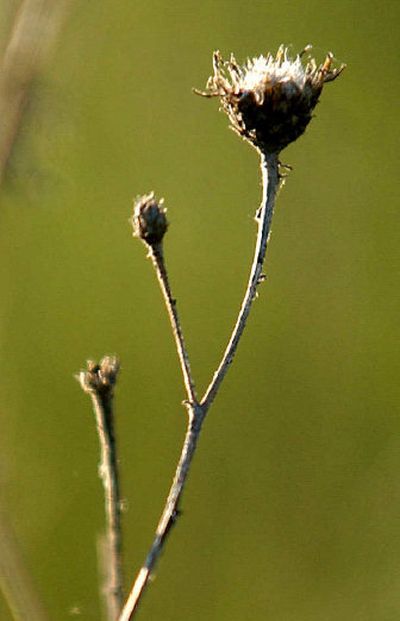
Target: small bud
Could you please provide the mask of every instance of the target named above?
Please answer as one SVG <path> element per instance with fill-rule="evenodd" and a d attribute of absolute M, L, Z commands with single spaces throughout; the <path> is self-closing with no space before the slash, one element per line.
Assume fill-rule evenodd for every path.
<path fill-rule="evenodd" d="M 302 56 L 310 50 L 312 46 L 308 46 L 294 59 L 289 58 L 287 48 L 281 46 L 275 56 L 269 54 L 248 60 L 245 65 L 240 66 L 232 55 L 229 61 L 224 61 L 219 52 L 215 52 L 213 58 L 214 75 L 209 78 L 205 92 L 194 91 L 198 94 L 208 97 L 218 96 L 221 100 L 222 108 L 229 118 L 233 130 L 263 153 L 278 153 L 286 146 L 298 138 L 305 130 L 312 117 L 312 113 L 317 103 L 324 84 L 335 79 L 344 69 L 344 65 L 337 69 L 332 68 L 333 56 L 330 52 L 322 65 L 317 66 L 313 57 L 303 66 Z"/>
<path fill-rule="evenodd" d="M 80 383 L 83 390 L 88 393 L 107 393 L 112 394 L 114 385 L 115 385 L 120 366 L 118 358 L 114 356 L 104 356 L 99 364 L 98 364 L 90 360 L 87 363 L 87 371 L 83 370 L 77 375 L 77 379 Z"/>
<path fill-rule="evenodd" d="M 132 221 L 134 235 L 138 237 L 151 247 L 160 245 L 167 230 L 168 226 L 168 222 L 166 216 L 166 209 L 162 207 L 163 203 L 163 199 L 156 201 L 153 191 L 150 194 L 137 197 L 134 202 L 134 211 Z"/>

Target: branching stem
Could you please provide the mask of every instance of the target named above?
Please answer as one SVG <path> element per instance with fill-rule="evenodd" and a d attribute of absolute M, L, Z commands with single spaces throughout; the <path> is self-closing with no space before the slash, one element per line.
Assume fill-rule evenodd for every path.
<path fill-rule="evenodd" d="M 161 247 L 154 246 L 150 252 L 165 300 L 173 330 L 183 375 L 185 385 L 189 400 L 186 404 L 188 412 L 188 425 L 181 454 L 169 494 L 148 555 L 133 584 L 129 596 L 118 621 L 131 621 L 135 615 L 153 569 L 163 549 L 167 537 L 179 514 L 179 503 L 187 478 L 205 417 L 220 387 L 234 356 L 245 326 L 258 285 L 262 278 L 262 272 L 268 241 L 276 194 L 279 182 L 278 163 L 278 154 L 262 156 L 261 162 L 263 185 L 263 194 L 262 203 L 257 214 L 258 230 L 254 257 L 244 298 L 235 326 L 221 362 L 200 404 L 197 401 L 187 353 L 176 309 L 176 303 L 171 293 Z"/>

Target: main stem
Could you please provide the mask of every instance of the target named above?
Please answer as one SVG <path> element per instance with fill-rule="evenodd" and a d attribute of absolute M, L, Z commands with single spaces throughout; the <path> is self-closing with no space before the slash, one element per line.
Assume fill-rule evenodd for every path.
<path fill-rule="evenodd" d="M 112 391 L 107 391 L 105 395 L 95 391 L 91 393 L 96 420 L 101 452 L 101 461 L 99 471 L 103 483 L 105 500 L 105 510 L 107 526 L 106 541 L 106 552 L 104 556 L 106 577 L 106 583 L 104 587 L 108 616 L 109 621 L 115 621 L 118 617 L 122 607 L 123 601 L 121 551 L 122 546 L 121 511 L 121 505 L 116 447 L 113 421 L 112 398 Z"/>
<path fill-rule="evenodd" d="M 254 257 L 246 290 L 238 317 L 231 336 L 219 366 L 214 375 L 201 401 L 201 405 L 204 411 L 208 411 L 232 362 L 242 335 L 254 300 L 256 296 L 257 288 L 261 281 L 263 276 L 262 272 L 269 238 L 276 194 L 279 184 L 279 170 L 278 153 L 261 155 L 261 165 L 263 188 L 262 202 L 257 214 L 258 230 Z"/>
<path fill-rule="evenodd" d="M 279 182 L 278 163 L 278 154 L 261 155 L 261 163 L 263 186 L 263 194 L 261 206 L 257 213 L 258 230 L 254 257 L 247 287 L 239 315 L 221 362 L 200 404 L 197 402 L 187 354 L 176 310 L 176 304 L 171 292 L 161 249 L 151 248 L 151 254 L 166 303 L 173 329 L 189 401 L 186 405 L 189 417 L 187 429 L 179 461 L 166 503 L 156 531 L 155 537 L 145 562 L 138 574 L 118 621 L 131 621 L 135 615 L 153 569 L 162 551 L 167 537 L 179 514 L 179 503 L 188 475 L 204 420 L 232 361 L 245 326 L 258 285 L 262 278 L 262 272 L 268 241 L 276 194 Z"/>
<path fill-rule="evenodd" d="M 189 421 L 183 445 L 181 454 L 167 500 L 156 531 L 154 540 L 144 564 L 138 574 L 118 621 L 130 621 L 134 617 L 152 572 L 161 554 L 167 537 L 179 514 L 179 503 L 189 471 L 194 454 L 204 418 L 203 412 L 198 408 L 189 408 Z"/>

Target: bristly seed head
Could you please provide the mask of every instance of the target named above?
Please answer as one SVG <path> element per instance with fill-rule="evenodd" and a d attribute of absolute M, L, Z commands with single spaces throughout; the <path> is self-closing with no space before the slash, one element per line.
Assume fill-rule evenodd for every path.
<path fill-rule="evenodd" d="M 98 364 L 90 360 L 87 363 L 87 370 L 83 370 L 76 376 L 83 390 L 88 393 L 92 393 L 103 394 L 107 393 L 112 396 L 114 387 L 120 367 L 119 359 L 115 356 L 104 356 L 99 364 Z"/>
<path fill-rule="evenodd" d="M 287 48 L 281 45 L 275 57 L 270 53 L 247 61 L 246 65 L 240 66 L 232 54 L 229 61 L 224 61 L 221 55 L 218 51 L 213 54 L 214 75 L 209 78 L 205 92 L 194 91 L 199 94 L 208 97 L 219 97 L 224 111 L 228 116 L 232 127 L 235 131 L 263 153 L 277 153 L 300 136 L 305 130 L 312 117 L 312 113 L 317 103 L 324 84 L 335 79 L 344 70 L 345 64 L 337 69 L 332 68 L 333 55 L 329 52 L 324 62 L 319 67 L 311 57 L 304 67 L 301 57 L 312 48 L 308 45 L 294 60 L 289 58 Z"/>
<path fill-rule="evenodd" d="M 164 199 L 156 200 L 153 191 L 150 194 L 137 197 L 134 202 L 134 211 L 132 221 L 134 235 L 143 240 L 148 246 L 153 247 L 161 244 L 168 227 L 168 222 L 166 216 L 166 209 L 162 207 Z"/>

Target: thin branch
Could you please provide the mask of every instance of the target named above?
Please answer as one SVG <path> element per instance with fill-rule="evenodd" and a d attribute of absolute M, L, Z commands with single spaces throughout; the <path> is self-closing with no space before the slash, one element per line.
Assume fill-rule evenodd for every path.
<path fill-rule="evenodd" d="M 173 297 L 170 286 L 164 256 L 163 249 L 161 244 L 156 244 L 150 247 L 149 253 L 154 265 L 169 317 L 172 328 L 185 386 L 189 402 L 193 404 L 197 403 L 196 393 L 190 367 L 189 359 L 177 310 L 176 299 Z"/>
<path fill-rule="evenodd" d="M 118 465 L 114 426 L 113 401 L 113 389 L 119 368 L 119 363 L 115 357 L 104 357 L 98 366 L 92 362 L 88 362 L 88 371 L 82 371 L 78 378 L 84 391 L 90 395 L 92 400 L 100 446 L 101 458 L 99 473 L 103 483 L 105 500 L 105 510 L 107 526 L 107 537 L 104 567 L 106 571 L 106 579 L 104 587 L 105 599 L 109 621 L 116 621 L 121 610 L 123 602 L 123 587 L 121 554 L 122 544 L 121 513 L 121 503 L 118 472 Z"/>
<path fill-rule="evenodd" d="M 148 249 L 148 257 L 152 259 L 169 317 L 181 368 L 189 404 L 198 405 L 194 383 L 190 369 L 189 358 L 186 348 L 175 299 L 172 294 L 165 262 L 163 248 L 163 239 L 169 226 L 166 215 L 166 210 L 163 206 L 163 199 L 157 201 L 153 193 L 137 197 L 134 202 L 134 210 L 132 219 L 133 235 L 140 238 Z"/>
<path fill-rule="evenodd" d="M 99 395 L 92 394 L 92 398 L 101 450 L 101 464 L 99 470 L 103 482 L 105 499 L 105 511 L 107 518 L 108 541 L 107 546 L 108 550 L 109 574 L 106 580 L 105 590 L 109 617 L 112 621 L 116 620 L 123 604 L 121 557 L 121 517 L 120 513 L 121 501 L 120 497 L 116 451 L 112 419 L 111 400 L 105 400 Z"/>
<path fill-rule="evenodd" d="M 157 245 L 150 246 L 150 255 L 153 260 L 171 319 L 187 390 L 191 397 L 186 405 L 189 417 L 188 426 L 174 479 L 149 553 L 133 584 L 129 596 L 118 621 L 131 621 L 137 611 L 143 594 L 156 563 L 162 552 L 167 537 L 179 514 L 179 503 L 187 478 L 205 417 L 232 360 L 243 332 L 258 285 L 262 277 L 262 271 L 273 212 L 275 198 L 279 180 L 277 155 L 262 157 L 263 189 L 262 203 L 257 215 L 258 227 L 255 254 L 245 295 L 238 319 L 220 366 L 217 371 L 200 405 L 195 399 L 193 385 L 191 378 L 188 359 L 179 322 L 176 313 L 176 306 L 171 294 L 162 254 L 154 249 Z"/>
<path fill-rule="evenodd" d="M 232 362 L 242 335 L 254 300 L 257 292 L 257 287 L 263 279 L 262 271 L 267 248 L 276 195 L 279 184 L 278 155 L 274 154 L 261 155 L 261 166 L 263 185 L 263 196 L 261 206 L 257 213 L 258 231 L 254 257 L 247 287 L 237 321 L 219 366 L 201 401 L 201 405 L 204 412 L 208 411 Z"/>

